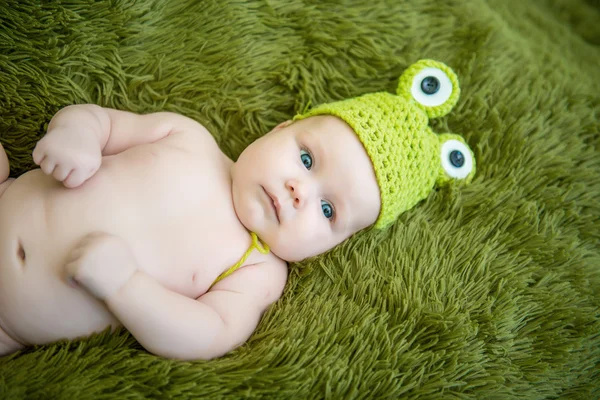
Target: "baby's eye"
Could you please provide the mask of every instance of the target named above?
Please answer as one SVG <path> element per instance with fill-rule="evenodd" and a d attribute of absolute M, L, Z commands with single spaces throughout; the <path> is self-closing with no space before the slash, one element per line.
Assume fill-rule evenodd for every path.
<path fill-rule="evenodd" d="M 334 214 L 334 210 L 331 204 L 323 200 L 322 199 L 321 204 L 322 210 L 325 217 L 331 220 L 333 218 Z"/>
<path fill-rule="evenodd" d="M 303 150 L 300 151 L 300 156 L 301 160 L 306 168 L 309 170 L 311 169 L 313 163 L 312 156 L 307 151 Z"/>

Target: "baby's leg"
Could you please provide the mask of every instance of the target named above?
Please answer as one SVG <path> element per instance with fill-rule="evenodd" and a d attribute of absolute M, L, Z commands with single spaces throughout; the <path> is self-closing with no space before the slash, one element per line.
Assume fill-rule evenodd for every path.
<path fill-rule="evenodd" d="M 6 189 L 14 179 L 7 179 L 10 171 L 8 159 L 4 150 L 0 142 L 0 197 Z"/>

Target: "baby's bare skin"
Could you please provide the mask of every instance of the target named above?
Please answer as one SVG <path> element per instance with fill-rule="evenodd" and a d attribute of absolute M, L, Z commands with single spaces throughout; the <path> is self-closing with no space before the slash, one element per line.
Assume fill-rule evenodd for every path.
<path fill-rule="evenodd" d="M 236 217 L 231 198 L 230 160 L 222 154 L 211 135 L 199 124 L 182 116 L 171 114 L 154 114 L 144 117 L 112 110 L 112 132 L 104 150 L 105 156 L 97 173 L 77 189 L 67 188 L 38 169 L 26 173 L 9 186 L 0 198 L 0 325 L 7 334 L 0 334 L 0 352 L 8 352 L 25 345 L 49 343 L 61 339 L 88 335 L 127 320 L 126 326 L 148 350 L 164 356 L 178 358 L 211 358 L 222 354 L 246 340 L 255 327 L 263 310 L 280 296 L 286 281 L 286 264 L 271 253 L 264 255 L 254 251 L 245 263 L 246 267 L 214 286 L 208 295 L 209 287 L 218 276 L 239 260 L 251 243 L 250 235 Z M 65 266 L 72 251 L 85 236 L 93 232 L 101 232 L 121 238 L 105 247 L 106 257 L 116 265 L 99 266 L 105 270 L 123 270 L 129 264 L 136 264 L 136 277 L 111 297 L 112 307 L 91 295 L 80 285 L 73 287 L 68 284 Z M 155 318 L 160 322 L 147 331 L 147 321 L 136 321 L 136 308 L 120 306 L 124 302 L 140 303 L 138 308 L 153 308 L 150 316 L 144 314 L 143 319 Z M 80 135 L 88 134 L 86 125 L 93 116 L 80 114 L 78 126 L 69 126 Z M 128 244 L 132 258 L 119 259 L 113 253 L 121 240 Z M 205 337 L 204 341 L 191 346 L 186 343 L 188 336 Z M 205 318 L 174 318 L 185 312 L 202 314 Z M 174 338 L 160 328 L 178 332 Z M 94 249 L 94 240 L 86 245 Z M 91 112 L 99 111 L 90 105 Z"/>
<path fill-rule="evenodd" d="M 300 260 L 326 251 L 375 221 L 380 211 L 379 191 L 370 159 L 352 129 L 341 120 L 327 116 L 312 117 L 291 125 L 288 120 L 248 147 L 235 164 L 223 154 L 208 131 L 194 120 L 172 113 L 139 115 L 86 104 L 62 109 L 50 122 L 47 135 L 35 147 L 32 158 L 41 168 L 26 173 L 13 182 L 9 180 L 6 159 L 0 159 L 0 357 L 27 346 L 86 336 L 112 326 L 124 325 L 147 350 L 161 356 L 180 359 L 208 359 L 221 356 L 249 338 L 266 308 L 281 296 L 287 277 L 287 262 Z M 256 232 L 272 249 L 267 255 L 254 250 L 239 270 L 213 285 L 216 278 L 239 260 L 251 244 L 250 230 Z"/>

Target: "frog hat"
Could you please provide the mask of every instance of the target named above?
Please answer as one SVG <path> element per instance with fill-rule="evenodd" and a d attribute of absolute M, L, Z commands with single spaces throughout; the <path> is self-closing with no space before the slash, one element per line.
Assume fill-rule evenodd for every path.
<path fill-rule="evenodd" d="M 381 211 L 373 227 L 380 228 L 388 226 L 402 213 L 426 198 L 436 184 L 442 185 L 452 180 L 470 182 L 475 172 L 475 157 L 462 137 L 451 133 L 435 134 L 428 125 L 429 118 L 445 116 L 457 102 L 460 92 L 457 76 L 448 66 L 433 60 L 420 60 L 408 68 L 400 77 L 396 95 L 385 92 L 367 94 L 356 98 L 320 105 L 303 114 L 295 116 L 294 121 L 318 115 L 332 115 L 341 118 L 352 128 L 359 138 L 372 162 L 381 196 Z"/>

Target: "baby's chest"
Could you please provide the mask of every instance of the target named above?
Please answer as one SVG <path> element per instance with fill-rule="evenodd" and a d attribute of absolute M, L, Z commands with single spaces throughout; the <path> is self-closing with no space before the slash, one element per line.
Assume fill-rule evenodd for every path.
<path fill-rule="evenodd" d="M 233 207 L 229 169 L 230 165 L 209 152 L 182 152 L 150 146 L 138 149 L 139 154 L 129 154 L 133 157 L 149 158 L 143 162 L 136 161 L 135 165 L 146 165 L 146 171 L 137 171 L 122 183 L 131 184 L 131 196 L 124 201 L 131 210 L 128 239 L 131 243 L 141 268 L 170 288 L 193 298 L 206 291 L 217 276 L 225 269 L 234 264 L 244 252 L 250 237 L 237 218 Z"/>
<path fill-rule="evenodd" d="M 189 224 L 180 223 L 163 225 L 162 229 L 152 234 L 140 233 L 130 240 L 140 269 L 149 274 L 170 289 L 190 297 L 195 298 L 206 292 L 219 275 L 237 262 L 241 258 L 249 244 L 248 233 L 238 226 L 218 221 L 214 215 L 198 215 L 188 218 Z"/>

